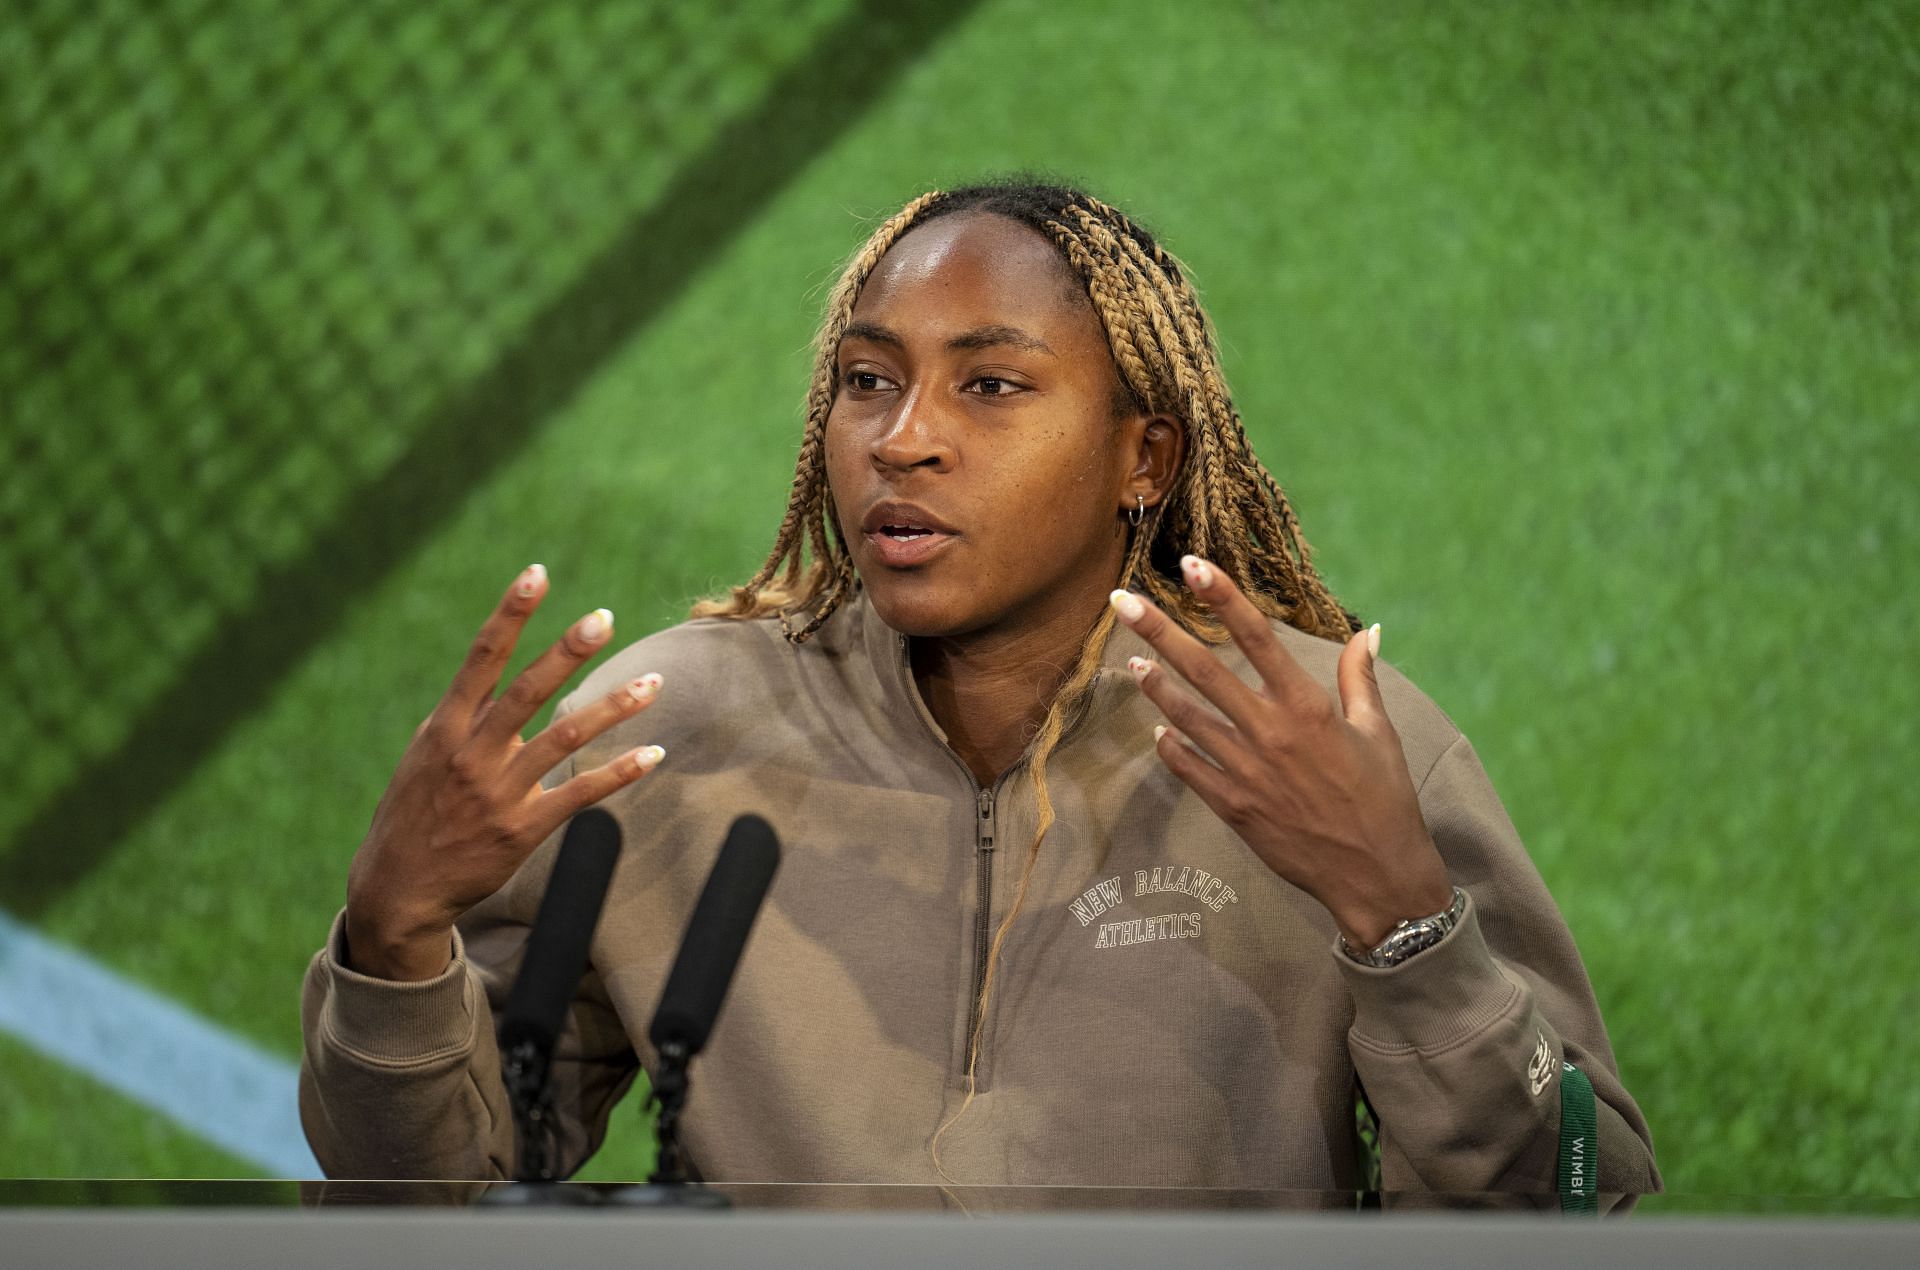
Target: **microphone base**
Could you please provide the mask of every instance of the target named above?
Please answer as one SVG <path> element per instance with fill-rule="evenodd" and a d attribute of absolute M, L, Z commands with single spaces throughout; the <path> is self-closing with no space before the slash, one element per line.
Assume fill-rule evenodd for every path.
<path fill-rule="evenodd" d="M 608 1207 L 687 1211 L 719 1211 L 731 1209 L 732 1205 L 727 1196 L 698 1184 L 684 1183 L 650 1183 L 624 1187 L 607 1194 L 604 1201 Z"/>
<path fill-rule="evenodd" d="M 552 1182 L 523 1181 L 496 1185 L 474 1199 L 474 1206 L 505 1209 L 598 1207 L 605 1203 L 605 1197 L 590 1186 Z"/>

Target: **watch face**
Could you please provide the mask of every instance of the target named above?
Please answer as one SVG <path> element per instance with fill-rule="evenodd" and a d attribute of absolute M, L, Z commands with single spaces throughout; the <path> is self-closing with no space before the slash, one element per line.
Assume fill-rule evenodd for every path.
<path fill-rule="evenodd" d="M 1388 945 L 1377 950 L 1380 961 L 1387 965 L 1395 965 L 1439 942 L 1443 934 L 1431 925 L 1423 924 L 1402 932 L 1400 937 L 1388 940 Z"/>

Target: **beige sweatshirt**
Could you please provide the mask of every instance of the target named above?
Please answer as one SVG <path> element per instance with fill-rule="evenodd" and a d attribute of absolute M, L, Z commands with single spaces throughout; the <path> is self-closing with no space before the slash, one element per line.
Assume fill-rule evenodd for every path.
<path fill-rule="evenodd" d="M 1385 664 L 1379 675 L 1430 828 L 1469 909 L 1447 939 L 1392 970 L 1361 967 L 1337 952 L 1329 914 L 1267 867 L 1157 760 L 1150 735 L 1159 718 L 1124 667 L 1145 643 L 1118 628 L 1089 703 L 1048 766 L 1057 821 L 1040 851 L 1025 908 L 1008 936 L 976 1067 L 978 1096 L 940 1143 L 941 1162 L 956 1183 L 1351 1189 L 1360 1181 L 1353 1112 L 1357 1081 L 1380 1117 L 1382 1181 L 1387 1190 L 1554 1190 L 1562 1056 L 1588 1074 L 1598 1097 L 1600 1191 L 1638 1193 L 1659 1188 L 1645 1121 L 1623 1087 L 1575 944 L 1467 741 L 1425 696 Z M 666 677 L 658 703 L 581 751 L 583 768 L 648 740 L 667 747 L 662 768 L 606 802 L 625 830 L 625 847 L 554 1069 L 565 1168 L 584 1162 L 649 1052 L 646 1029 L 690 910 L 733 817 L 754 810 L 775 825 L 786 852 L 707 1051 L 698 1060 L 681 1132 L 690 1157 L 710 1181 L 934 1182 L 930 1139 L 965 1097 L 968 1032 L 989 933 L 1008 910 L 1037 815 L 1025 765 L 980 789 L 919 699 L 901 637 L 856 599 L 805 646 L 787 645 L 773 621 L 693 621 L 640 641 L 601 664 L 569 703 L 651 670 Z M 303 1003 L 302 1114 L 316 1155 L 331 1176 L 477 1178 L 511 1174 L 515 1140 L 492 1033 L 552 861 L 557 838 L 460 924 L 453 963 L 438 979 L 411 985 L 370 979 L 343 964 L 340 922 L 308 970 Z M 1287 649 L 1332 692 L 1338 645 L 1278 626 Z"/>

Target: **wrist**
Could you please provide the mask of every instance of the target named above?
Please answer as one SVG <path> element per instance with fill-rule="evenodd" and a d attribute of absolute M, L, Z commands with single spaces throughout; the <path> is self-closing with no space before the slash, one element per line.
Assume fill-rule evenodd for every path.
<path fill-rule="evenodd" d="M 1417 867 L 1397 870 L 1391 884 L 1377 883 L 1352 892 L 1322 899 L 1344 940 L 1353 948 L 1363 950 L 1374 948 L 1402 922 L 1417 920 L 1447 910 L 1454 901 L 1454 888 L 1436 848 L 1429 845 L 1427 856 Z"/>
<path fill-rule="evenodd" d="M 368 977 L 404 982 L 423 981 L 438 977 L 452 961 L 452 927 L 429 922 L 403 923 L 382 920 L 363 911 L 357 912 L 350 902 L 343 927 L 343 966 Z"/>

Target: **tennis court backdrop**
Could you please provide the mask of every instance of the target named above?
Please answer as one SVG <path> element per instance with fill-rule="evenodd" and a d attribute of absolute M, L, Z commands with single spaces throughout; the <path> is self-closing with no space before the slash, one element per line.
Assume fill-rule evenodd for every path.
<path fill-rule="evenodd" d="M 234 1128 L 249 1097 L 204 1088 L 220 1072 L 272 1102 L 297 1053 L 297 981 L 341 897 L 346 865 L 394 760 L 505 580 L 537 558 L 555 578 L 540 635 L 603 603 L 633 639 L 758 563 L 781 513 L 821 286 L 874 219 L 926 186 L 1027 167 L 1074 177 L 1139 214 L 1188 260 L 1221 327 L 1227 367 L 1260 453 L 1291 490 L 1338 593 L 1387 632 L 1388 650 L 1471 734 L 1576 933 L 1671 1186 L 1687 1192 L 1911 1194 L 1920 1174 L 1920 1001 L 1908 936 L 1920 924 L 1913 579 L 1920 396 L 1920 11 L 1913 3 L 1571 3 L 894 4 L 797 0 L 731 5 L 172 1 L 137 5 L 11 4 L 0 24 L 0 1174 L 246 1177 L 294 1158 Z M 631 1099 L 592 1175 L 633 1176 L 651 1147 Z"/>

